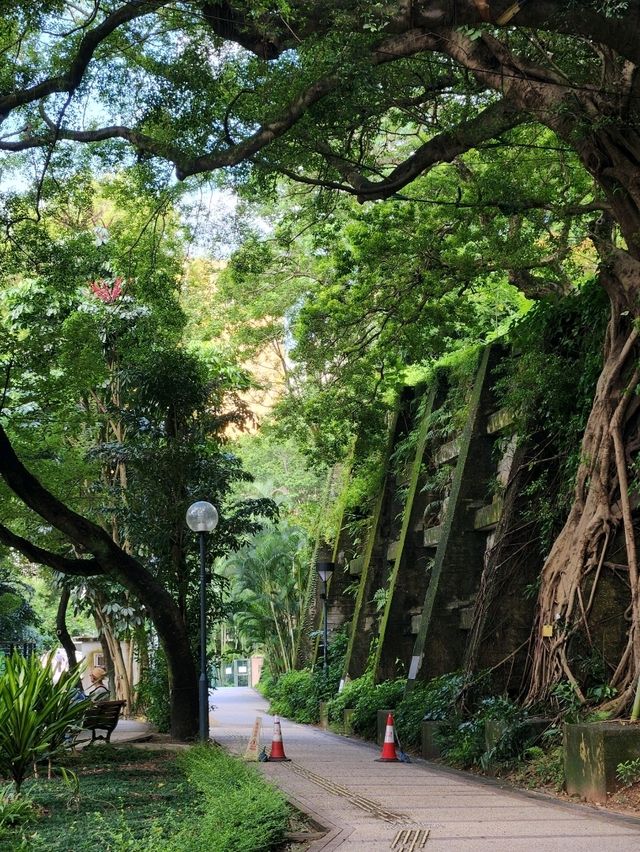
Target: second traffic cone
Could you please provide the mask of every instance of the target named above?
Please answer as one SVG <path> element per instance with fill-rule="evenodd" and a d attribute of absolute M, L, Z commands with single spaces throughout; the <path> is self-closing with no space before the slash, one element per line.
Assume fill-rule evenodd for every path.
<path fill-rule="evenodd" d="M 387 718 L 384 741 L 380 758 L 377 759 L 378 762 L 398 762 L 395 744 L 394 725 L 393 715 L 389 713 Z"/>
<path fill-rule="evenodd" d="M 273 762 L 279 761 L 280 762 L 289 761 L 285 754 L 283 746 L 280 721 L 278 716 L 274 716 L 274 728 L 271 752 L 268 761 Z"/>

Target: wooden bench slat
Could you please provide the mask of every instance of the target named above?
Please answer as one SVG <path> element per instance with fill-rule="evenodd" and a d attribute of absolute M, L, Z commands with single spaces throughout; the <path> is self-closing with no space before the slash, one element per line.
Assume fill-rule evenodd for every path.
<path fill-rule="evenodd" d="M 126 701 L 105 701 L 97 702 L 89 709 L 85 715 L 83 723 L 84 728 L 92 731 L 92 738 L 90 744 L 96 740 L 101 739 L 110 742 L 111 734 L 116 727 L 123 709 L 126 705 Z M 106 736 L 96 733 L 97 730 L 106 731 Z"/>

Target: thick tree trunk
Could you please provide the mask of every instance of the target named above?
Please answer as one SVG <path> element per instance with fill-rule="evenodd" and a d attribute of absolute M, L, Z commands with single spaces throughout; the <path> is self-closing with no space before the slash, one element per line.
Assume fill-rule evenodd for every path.
<path fill-rule="evenodd" d="M 635 394 L 640 378 L 636 365 L 638 358 L 638 333 L 632 322 L 634 315 L 625 295 L 624 282 L 609 270 L 603 270 L 602 278 L 611 298 L 612 311 L 605 345 L 604 362 L 582 443 L 581 461 L 576 481 L 574 502 L 564 527 L 543 566 L 537 612 L 532 635 L 532 658 L 528 698 L 530 702 L 547 697 L 554 684 L 565 678 L 571 683 L 578 698 L 584 702 L 584 696 L 568 657 L 568 641 L 580 630 L 589 638 L 589 620 L 609 545 L 620 525 L 624 528 L 629 588 L 629 623 L 626 649 L 617 664 L 611 683 L 619 692 L 612 709 L 620 711 L 628 704 L 634 682 L 640 669 L 640 604 L 636 547 L 628 484 L 628 466 L 640 443 L 638 439 L 638 400 Z"/>
<path fill-rule="evenodd" d="M 27 558 L 73 576 L 109 576 L 129 591 L 145 606 L 165 651 L 171 679 L 171 734 L 178 739 L 194 739 L 198 730 L 198 678 L 186 625 L 172 597 L 159 581 L 139 562 L 120 548 L 101 527 L 74 512 L 46 489 L 26 468 L 17 457 L 4 429 L 0 425 L 0 474 L 10 489 L 30 508 L 46 520 L 72 543 L 79 552 L 91 554 L 91 558 L 70 559 L 35 546 L 0 524 L 0 540 L 22 552 Z"/>

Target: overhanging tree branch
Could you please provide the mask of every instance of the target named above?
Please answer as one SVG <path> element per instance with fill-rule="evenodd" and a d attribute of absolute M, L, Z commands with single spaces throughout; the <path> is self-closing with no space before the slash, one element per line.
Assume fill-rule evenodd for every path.
<path fill-rule="evenodd" d="M 366 178 L 350 163 L 334 154 L 328 146 L 321 146 L 321 152 L 356 192 L 359 202 L 386 198 L 396 193 L 421 175 L 427 172 L 436 165 L 447 162 L 477 146 L 482 142 L 494 137 L 524 122 L 527 117 L 505 98 L 488 107 L 473 118 L 435 136 L 420 147 L 386 177 L 379 181 L 372 181 Z"/>
<path fill-rule="evenodd" d="M 88 31 L 81 39 L 75 54 L 71 60 L 65 73 L 48 78 L 34 85 L 10 93 L 0 98 L 0 121 L 18 107 L 39 101 L 55 93 L 73 93 L 81 83 L 87 68 L 100 44 L 122 25 L 167 5 L 169 0 L 132 0 L 110 14 L 97 26 Z"/>
<path fill-rule="evenodd" d="M 43 486 L 26 468 L 18 458 L 2 425 L 0 425 L 0 474 L 10 489 L 21 499 L 23 503 L 38 514 L 66 536 L 72 543 L 92 553 L 97 557 L 101 555 L 112 557 L 121 551 L 102 528 L 71 510 Z"/>
<path fill-rule="evenodd" d="M 67 575 L 86 577 L 104 575 L 105 571 L 98 563 L 95 558 L 83 559 L 76 559 L 68 558 L 37 546 L 14 533 L 4 525 L 0 524 L 0 541 L 23 554 L 28 560 L 34 563 L 45 565 Z"/>

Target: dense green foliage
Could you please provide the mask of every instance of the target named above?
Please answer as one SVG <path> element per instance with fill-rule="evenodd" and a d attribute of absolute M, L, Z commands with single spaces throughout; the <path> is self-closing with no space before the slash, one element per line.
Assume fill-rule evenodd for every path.
<path fill-rule="evenodd" d="M 440 208 L 392 200 L 363 210 L 343 200 L 326 211 L 307 201 L 288 214 L 286 207 L 273 213 L 275 237 L 248 239 L 233 257 L 216 296 L 222 315 L 244 351 L 252 351 L 272 338 L 289 345 L 292 359 L 288 391 L 276 411 L 280 433 L 296 435 L 313 458 L 334 461 L 344 455 L 355 434 L 361 446 L 374 450 L 384 432 L 384 412 L 402 384 L 445 354 L 500 333 L 527 304 L 503 274 L 494 272 L 501 222 L 492 220 L 496 244 L 481 246 L 467 211 L 447 211 L 447 218 Z M 426 192 L 439 193 L 452 175 L 432 179 Z M 295 240 L 291 234 L 306 219 L 308 233 Z M 512 242 L 499 250 L 516 253 L 522 247 Z M 478 176 L 492 166 L 478 163 Z"/>
<path fill-rule="evenodd" d="M 289 808 L 282 794 L 267 782 L 252 768 L 217 748 L 193 748 L 176 757 L 175 753 L 101 746 L 67 756 L 65 766 L 76 774 L 79 784 L 70 786 L 63 777 L 31 782 L 28 789 L 32 807 L 28 824 L 5 825 L 0 833 L 0 850 L 8 852 L 19 847 L 22 841 L 29 850 L 53 852 L 93 852 L 98 841 L 101 848 L 137 852 L 146 852 L 151 848 L 160 852 L 254 852 L 271 850 L 281 842 L 289 817 Z"/>
<path fill-rule="evenodd" d="M 544 547 L 548 549 L 566 517 L 573 498 L 573 487 L 580 458 L 580 442 L 591 408 L 595 386 L 602 366 L 602 342 L 609 315 L 607 295 L 596 281 L 591 280 L 572 296 L 561 300 L 547 299 L 538 303 L 510 332 L 514 353 L 501 367 L 502 377 L 498 385 L 500 403 L 515 415 L 513 429 L 523 440 L 530 439 L 539 446 L 541 460 L 527 489 L 530 505 L 529 514 L 541 531 Z M 552 465 L 544 464 L 546 457 L 555 461 Z"/>
<path fill-rule="evenodd" d="M 406 684 L 406 680 L 400 678 L 393 681 L 388 681 L 378 684 L 374 684 L 372 675 L 368 673 L 361 677 L 348 682 L 344 685 L 343 690 L 330 701 L 328 706 L 329 720 L 333 724 L 341 726 L 343 721 L 343 710 L 352 708 L 351 725 L 354 733 L 367 739 L 375 739 L 377 734 L 377 716 L 378 710 L 394 710 L 401 704 Z"/>
<path fill-rule="evenodd" d="M 269 498 L 237 495 L 237 485 L 252 481 L 238 457 L 229 451 L 227 429 L 243 425 L 248 413 L 240 394 L 250 385 L 247 374 L 228 357 L 223 345 L 200 352 L 183 339 L 187 319 L 179 304 L 179 285 L 186 261 L 184 233 L 168 203 L 117 176 L 98 185 L 85 173 L 63 188 L 51 188 L 46 214 L 36 221 L 26 217 L 15 230 L 21 247 L 4 246 L 5 261 L 0 278 L 0 357 L 7 366 L 4 408 L 9 433 L 24 464 L 56 495 L 63 495 L 68 506 L 100 524 L 124 552 L 137 558 L 170 596 L 194 650 L 197 646 L 199 557 L 197 547 L 184 522 L 187 505 L 203 497 L 217 504 L 221 518 L 214 537 L 207 537 L 208 561 L 238 548 L 261 528 L 261 517 L 275 518 L 276 506 Z M 146 645 L 144 626 L 150 610 L 144 607 L 144 583 L 132 594 L 131 585 L 111 576 L 70 581 L 80 605 L 99 618 L 100 630 Z M 2 486 L 0 521 L 58 555 L 70 554 L 68 538 L 42 522 Z M 226 580 L 214 572 L 207 597 L 209 622 L 224 617 Z M 169 699 L 168 679 L 157 696 Z M 134 698 L 130 691 L 123 697 L 132 705 Z"/>
<path fill-rule="evenodd" d="M 31 469 L 72 507 L 95 519 L 163 582 L 193 643 L 197 619 L 197 555 L 183 525 L 184 507 L 197 496 L 212 499 L 224 511 L 210 557 L 238 550 L 276 510 L 261 498 L 235 499 L 248 476 L 225 445 L 224 427 L 244 421 L 239 395 L 250 383 L 224 348 L 189 351 L 178 290 L 185 255 L 183 233 L 168 199 L 177 195 L 167 162 L 176 166 L 179 179 L 227 168 L 227 183 L 262 202 L 253 227 L 241 226 L 237 250 L 212 302 L 220 316 L 206 324 L 232 336 L 234 355 L 258 354 L 265 345 L 279 346 L 287 390 L 277 410 L 280 434 L 297 438 L 312 461 L 331 464 L 349 457 L 353 475 L 336 513 L 358 550 L 379 479 L 387 419 L 403 384 L 422 380 L 439 360 L 497 337 L 540 296 L 565 297 L 594 272 L 591 218 L 606 209 L 632 252 L 638 236 L 632 181 L 637 154 L 614 140 L 629 138 L 638 114 L 625 63 L 636 60 L 635 49 L 620 35 L 630 4 L 593 0 L 585 26 L 577 3 L 566 3 L 522 4 L 508 28 L 485 23 L 470 4 L 321 4 L 314 2 L 228 3 L 223 17 L 210 5 L 97 5 L 92 12 L 61 1 L 8 6 L 2 31 L 1 104 L 8 130 L 0 142 L 10 181 L 2 203 L 3 255 L 0 357 L 7 366 L 7 416 L 11 438 Z M 581 432 L 597 370 L 596 343 L 582 348 L 582 338 L 602 329 L 585 310 L 579 323 L 568 308 L 564 318 L 569 346 L 550 363 L 544 309 L 527 328 L 535 341 L 520 362 L 504 401 L 543 434 L 540 443 L 561 461 L 539 469 L 528 490 L 546 550 L 566 514 Z M 305 583 L 296 535 L 270 531 L 236 559 L 237 630 L 247 644 L 266 648 L 274 671 L 292 668 L 302 625 Z M 68 540 L 7 496 L 0 520 L 61 555 L 70 553 Z M 85 600 L 119 608 L 115 633 L 130 635 L 147 614 L 110 582 L 84 585 Z M 461 381 L 434 427 L 445 441 L 463 422 L 465 385 Z M 425 486 L 434 520 L 446 496 L 448 472 L 430 470 Z M 361 695 L 354 723 L 369 731 L 373 707 L 386 696 L 382 685 Z M 226 581 L 216 574 L 208 601 L 211 620 L 223 616 Z M 126 179 L 120 172 L 97 198 L 93 173 L 131 165 Z M 573 389 L 566 379 L 582 365 L 578 414 L 563 404 Z M 340 190 L 356 199 L 291 188 L 280 178 Z M 12 187 L 26 180 L 27 168 L 38 173 L 35 189 L 21 197 Z M 396 474 L 410 453 L 413 434 L 392 461 Z M 308 713 L 316 675 L 308 675 L 302 707 Z M 85 123 L 117 120 L 118 124 L 96 135 Z M 82 151 L 62 140 L 105 142 Z M 327 512 L 326 539 L 336 535 L 336 517 Z M 609 226 L 610 244 L 624 242 Z M 589 49 L 589 34 L 604 50 Z"/>
<path fill-rule="evenodd" d="M 420 750 L 421 745 L 421 720 L 443 720 L 451 717 L 452 713 L 456 713 L 456 704 L 468 680 L 463 673 L 452 673 L 431 680 L 426 683 L 417 683 L 411 691 L 406 693 L 396 708 L 395 719 L 401 743 L 406 747 Z"/>
<path fill-rule="evenodd" d="M 368 739 L 375 739 L 377 731 L 377 710 L 393 710 L 395 724 L 399 740 L 405 748 L 419 750 L 421 739 L 421 723 L 423 719 L 439 720 L 448 719 L 460 712 L 455 708 L 464 690 L 470 687 L 469 678 L 461 673 L 453 673 L 436 678 L 426 683 L 418 683 L 409 691 L 405 691 L 406 681 L 401 678 L 376 684 L 369 672 L 361 677 L 346 683 L 342 691 L 329 702 L 329 719 L 333 724 L 342 726 L 344 709 L 353 709 L 351 724 L 355 733 Z"/>
<path fill-rule="evenodd" d="M 304 621 L 307 582 L 310 554 L 307 539 L 302 529 L 283 521 L 278 525 L 266 528 L 254 536 L 252 542 L 227 559 L 223 569 L 230 582 L 231 606 L 234 615 L 233 624 L 240 639 L 251 649 L 261 649 L 265 652 L 272 672 L 289 672 L 293 667 Z"/>
<path fill-rule="evenodd" d="M 320 717 L 319 706 L 320 694 L 318 677 L 312 672 L 307 669 L 289 671 L 279 677 L 275 685 L 271 687 L 266 697 L 270 698 L 270 712 L 301 723 L 317 723 Z"/>
<path fill-rule="evenodd" d="M 393 681 L 386 681 L 376 685 L 371 689 L 361 693 L 354 707 L 351 721 L 353 732 L 367 739 L 375 740 L 377 733 L 377 718 L 378 710 L 395 710 L 402 699 L 407 681 L 399 678 Z"/>
<path fill-rule="evenodd" d="M 278 676 L 267 666 L 263 672 L 259 686 L 261 693 L 271 701 L 270 712 L 303 723 L 317 723 L 320 718 L 320 702 L 328 699 L 336 694 L 342 673 L 348 638 L 344 632 L 337 632 L 331 637 L 328 650 L 328 663 L 326 675 L 323 669 L 321 659 L 313 670 L 307 668 L 298 670 L 293 670 Z"/>
<path fill-rule="evenodd" d="M 43 665 L 35 655 L 25 658 L 15 653 L 5 659 L 0 679 L 0 776 L 12 779 L 18 793 L 26 778 L 38 763 L 49 761 L 58 758 L 70 727 L 80 727 L 83 716 L 90 704 L 89 700 L 78 700 L 75 676 L 65 674 L 55 683 L 51 665 Z"/>
<path fill-rule="evenodd" d="M 38 629 L 40 621 L 33 605 L 33 590 L 19 578 L 16 571 L 10 569 L 8 563 L 4 564 L 0 563 L 0 644 L 16 642 L 31 642 L 41 640 L 41 635 Z"/>
<path fill-rule="evenodd" d="M 259 513 L 273 514 L 272 504 L 261 499 L 232 500 L 229 496 L 238 483 L 251 479 L 237 458 L 225 449 L 225 427 L 242 423 L 248 412 L 237 395 L 249 385 L 247 374 L 226 357 L 222 347 L 205 355 L 189 350 L 182 337 L 187 318 L 179 305 L 178 285 L 185 260 L 185 244 L 174 214 L 166 209 L 163 232 L 148 231 L 148 220 L 160 214 L 153 209 L 157 199 L 126 186 L 121 177 L 97 187 L 86 177 L 54 197 L 41 223 L 24 222 L 20 230 L 24 252 L 7 252 L 0 290 L 0 319 L 11 348 L 11 378 L 7 400 L 11 429 L 25 456 L 36 460 L 35 472 L 77 508 L 97 517 L 129 551 L 142 558 L 162 581 L 192 624 L 197 613 L 197 549 L 186 540 L 183 514 L 188 503 L 204 495 L 222 510 L 215 539 L 208 539 L 212 557 L 236 547 L 260 526 L 255 522 Z M 220 605 L 219 586 L 212 587 L 210 617 Z M 107 211 L 111 217 L 108 229 L 98 225 Z M 84 227 L 71 229 L 69 219 L 78 217 Z"/>

